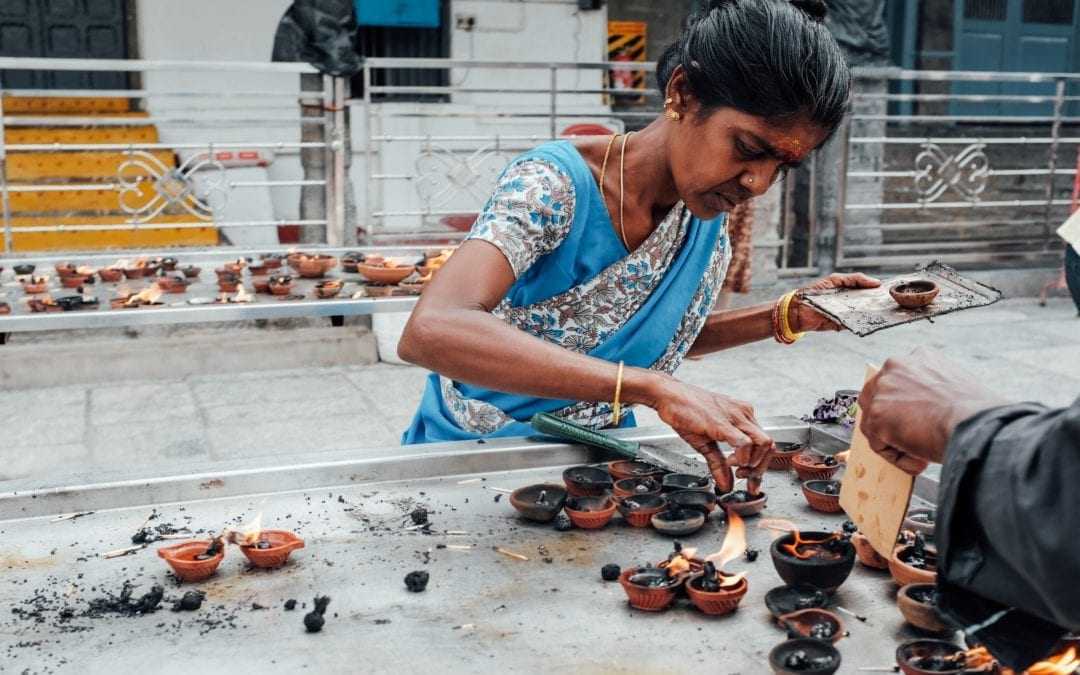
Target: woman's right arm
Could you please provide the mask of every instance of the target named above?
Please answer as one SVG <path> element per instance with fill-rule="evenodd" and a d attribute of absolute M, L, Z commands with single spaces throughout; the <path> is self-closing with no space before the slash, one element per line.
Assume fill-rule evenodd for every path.
<path fill-rule="evenodd" d="M 430 369 L 452 379 L 495 390 L 536 397 L 582 401 L 609 401 L 613 399 L 617 376 L 617 364 L 568 350 L 507 324 L 490 313 L 515 281 L 513 272 L 502 251 L 485 241 L 472 240 L 464 242 L 426 288 L 411 316 L 399 344 L 399 356 L 406 361 Z M 750 404 L 681 382 L 668 375 L 643 368 L 625 368 L 621 399 L 628 404 L 640 404 L 656 409 L 662 419 L 699 452 L 708 451 L 715 440 L 735 447 L 741 463 L 756 471 L 773 443 L 760 428 Z"/>

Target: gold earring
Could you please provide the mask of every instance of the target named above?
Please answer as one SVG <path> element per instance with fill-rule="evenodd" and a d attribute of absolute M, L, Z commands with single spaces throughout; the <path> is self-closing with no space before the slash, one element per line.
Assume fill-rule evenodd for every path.
<path fill-rule="evenodd" d="M 664 101 L 664 103 L 665 107 L 673 103 L 673 98 L 669 97 Z"/>
<path fill-rule="evenodd" d="M 674 122 L 678 122 L 681 118 L 681 114 L 677 111 L 668 109 L 669 110 L 665 110 L 664 114 L 666 118 Z"/>

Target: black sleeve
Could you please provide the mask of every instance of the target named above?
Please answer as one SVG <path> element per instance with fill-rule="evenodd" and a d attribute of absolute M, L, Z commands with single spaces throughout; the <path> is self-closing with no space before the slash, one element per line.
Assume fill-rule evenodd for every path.
<path fill-rule="evenodd" d="M 1006 608 L 1014 608 L 1066 629 L 1080 630 L 1080 402 L 1079 398 L 1070 408 L 1051 410 L 1032 404 L 1013 405 L 982 412 L 958 425 L 950 442 L 941 479 L 936 540 L 939 548 L 939 580 L 952 591 L 967 592 Z"/>

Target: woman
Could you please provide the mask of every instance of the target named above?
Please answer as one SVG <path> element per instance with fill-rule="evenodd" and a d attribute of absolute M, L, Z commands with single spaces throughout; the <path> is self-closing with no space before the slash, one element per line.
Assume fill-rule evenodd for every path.
<path fill-rule="evenodd" d="M 731 444 L 742 476 L 760 472 L 773 442 L 759 427 L 750 404 L 677 381 L 671 374 L 688 354 L 703 354 L 771 337 L 790 343 L 800 332 L 837 329 L 790 293 L 775 304 L 711 313 L 730 258 L 724 215 L 746 199 L 763 194 L 788 168 L 797 165 L 835 131 L 847 107 L 850 77 L 838 46 L 822 24 L 824 3 L 775 0 L 714 0 L 706 10 L 690 19 L 678 41 L 666 50 L 658 66 L 658 83 L 666 98 L 664 114 L 639 133 L 545 144 L 511 162 L 466 240 L 421 297 L 399 344 L 400 358 L 432 370 L 420 408 L 402 441 L 412 443 L 530 434 L 528 420 L 542 410 L 596 428 L 634 425 L 633 414 L 621 414 L 621 406 L 646 405 L 702 454 L 713 453 L 717 441 Z M 815 287 L 878 285 L 866 276 L 833 275 Z"/>

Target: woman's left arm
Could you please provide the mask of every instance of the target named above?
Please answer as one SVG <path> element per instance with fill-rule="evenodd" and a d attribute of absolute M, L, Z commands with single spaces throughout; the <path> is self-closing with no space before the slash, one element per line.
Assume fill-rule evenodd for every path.
<path fill-rule="evenodd" d="M 769 338 L 774 335 L 772 317 L 775 303 L 766 303 L 749 307 L 715 312 L 711 313 L 697 339 L 689 351 L 689 355 L 698 356 Z M 796 296 L 789 309 L 789 319 L 793 332 L 838 331 L 841 327 L 809 306 Z M 872 288 L 880 286 L 880 281 L 860 273 L 850 274 L 834 273 L 799 290 L 825 290 L 837 288 Z"/>

